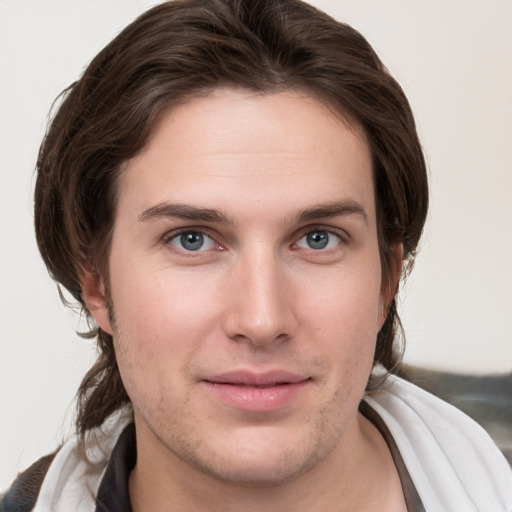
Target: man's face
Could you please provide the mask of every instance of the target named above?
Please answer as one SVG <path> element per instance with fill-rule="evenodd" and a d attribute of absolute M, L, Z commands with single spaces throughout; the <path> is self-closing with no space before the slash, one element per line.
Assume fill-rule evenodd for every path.
<path fill-rule="evenodd" d="M 223 480 L 255 485 L 283 482 L 321 464 L 337 453 L 346 454 L 358 433 L 358 408 L 371 370 L 376 337 L 384 319 L 371 158 L 364 136 L 313 98 L 289 92 L 264 96 L 227 88 L 168 111 L 155 128 L 146 148 L 126 165 L 121 174 L 117 213 L 110 255 L 110 291 L 115 319 L 110 322 L 104 310 L 95 311 L 98 323 L 113 334 L 122 379 L 133 403 L 137 430 L 138 464 L 159 460 L 171 467 L 197 470 Z"/>

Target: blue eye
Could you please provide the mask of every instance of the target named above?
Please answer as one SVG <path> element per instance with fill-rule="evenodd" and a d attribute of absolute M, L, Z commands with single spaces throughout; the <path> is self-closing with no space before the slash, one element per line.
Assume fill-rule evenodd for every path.
<path fill-rule="evenodd" d="M 170 244 L 179 249 L 188 252 L 194 252 L 210 250 L 215 247 L 215 242 L 207 235 L 198 231 L 185 231 L 173 236 L 170 240 Z"/>
<path fill-rule="evenodd" d="M 340 243 L 341 239 L 339 236 L 331 232 L 323 230 L 315 230 L 317 231 L 312 231 L 303 236 L 297 243 L 297 247 L 303 248 L 317 250 L 329 249 L 335 247 Z"/>

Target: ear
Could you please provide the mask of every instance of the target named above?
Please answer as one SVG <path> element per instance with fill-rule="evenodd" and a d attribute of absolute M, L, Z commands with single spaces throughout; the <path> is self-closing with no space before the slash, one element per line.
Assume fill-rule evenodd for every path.
<path fill-rule="evenodd" d="M 379 329 L 382 327 L 387 317 L 390 306 L 398 290 L 400 279 L 402 274 L 403 252 L 403 244 L 398 244 L 392 247 L 392 251 L 393 255 L 390 264 L 390 275 L 386 284 L 382 287 L 381 298 L 381 311 L 379 317 Z"/>
<path fill-rule="evenodd" d="M 99 274 L 91 269 L 88 264 L 82 268 L 80 275 L 80 279 L 83 298 L 88 309 L 101 329 L 113 336 L 113 334 L 108 307 L 105 295 L 105 288 L 103 280 Z"/>

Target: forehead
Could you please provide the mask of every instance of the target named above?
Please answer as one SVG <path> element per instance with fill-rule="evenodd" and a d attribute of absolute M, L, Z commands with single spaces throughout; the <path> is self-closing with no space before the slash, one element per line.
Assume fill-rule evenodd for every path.
<path fill-rule="evenodd" d="M 119 194 L 119 208 L 128 207 L 139 211 L 165 201 L 193 203 L 205 207 L 231 207 L 235 215 L 259 205 L 262 210 L 277 200 L 284 206 L 300 208 L 308 203 L 330 202 L 349 199 L 363 204 L 370 215 L 374 213 L 373 181 L 370 150 L 362 130 L 335 113 L 324 104 L 308 95 L 290 91 L 272 94 L 259 94 L 243 90 L 221 89 L 202 97 L 193 99 L 164 113 L 154 128 L 146 146 L 139 154 L 127 163 L 121 176 Z"/>

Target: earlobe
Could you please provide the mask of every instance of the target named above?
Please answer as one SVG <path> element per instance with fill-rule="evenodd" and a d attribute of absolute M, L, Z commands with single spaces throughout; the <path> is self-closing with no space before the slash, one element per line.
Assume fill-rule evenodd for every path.
<path fill-rule="evenodd" d="M 83 298 L 87 308 L 100 328 L 111 335 L 113 334 L 108 306 L 105 294 L 105 288 L 103 280 L 99 274 L 93 270 L 87 265 L 81 269 L 80 278 Z"/>

